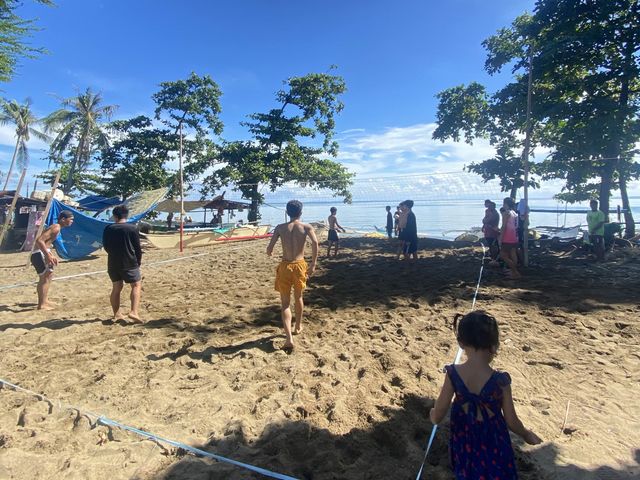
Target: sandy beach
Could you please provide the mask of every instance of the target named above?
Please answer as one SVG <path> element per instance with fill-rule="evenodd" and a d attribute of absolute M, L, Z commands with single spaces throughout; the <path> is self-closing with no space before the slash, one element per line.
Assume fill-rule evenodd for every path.
<path fill-rule="evenodd" d="M 415 479 L 431 429 L 428 413 L 443 381 L 442 367 L 453 360 L 458 346 L 449 325 L 454 314 L 470 310 L 483 254 L 481 248 L 427 248 L 422 239 L 419 261 L 413 265 L 396 262 L 388 241 L 380 239 L 346 239 L 338 259 L 322 259 L 306 293 L 305 328 L 292 355 L 278 350 L 284 341 L 280 325 L 279 300 L 272 283 L 278 259 L 265 256 L 266 240 L 187 250 L 182 261 L 159 263 L 182 256 L 175 250 L 148 250 L 144 256 L 142 313 L 146 324 L 111 323 L 106 272 L 53 282 L 50 298 L 60 304 L 56 312 L 35 311 L 35 285 L 0 291 L 0 378 L 49 397 L 51 403 L 5 387 L 0 390 L 0 479 L 240 479 L 264 477 L 235 466 L 199 458 L 115 428 L 95 424 L 92 413 L 246 463 L 302 479 Z M 521 479 L 636 479 L 640 474 L 640 355 L 638 351 L 640 303 L 640 254 L 619 249 L 605 264 L 558 253 L 535 254 L 523 280 L 509 281 L 497 270 L 485 268 L 476 306 L 491 311 L 500 322 L 502 346 L 494 365 L 511 373 L 515 403 L 522 421 L 546 441 L 533 448 L 513 437 Z M 0 269 L 2 287 L 36 280 L 25 254 L 3 254 Z M 423 479 L 452 479 L 448 463 L 446 424 L 438 431 Z M 105 270 L 107 258 L 101 253 L 87 260 L 60 263 L 57 277 Z"/>

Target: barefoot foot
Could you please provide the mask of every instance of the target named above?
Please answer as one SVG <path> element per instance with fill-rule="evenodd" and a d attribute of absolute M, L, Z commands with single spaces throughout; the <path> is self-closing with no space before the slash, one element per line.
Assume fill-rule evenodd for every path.
<path fill-rule="evenodd" d="M 140 324 L 144 323 L 140 318 L 138 314 L 133 312 L 131 312 L 126 316 L 131 320 L 132 320 L 134 324 Z"/>

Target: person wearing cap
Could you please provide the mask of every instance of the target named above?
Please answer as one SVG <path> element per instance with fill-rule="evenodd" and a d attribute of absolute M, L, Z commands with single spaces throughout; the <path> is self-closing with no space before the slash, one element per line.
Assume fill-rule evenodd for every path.
<path fill-rule="evenodd" d="M 53 275 L 54 268 L 58 263 L 58 259 L 51 249 L 53 243 L 59 235 L 62 228 L 67 227 L 73 224 L 74 217 L 71 211 L 63 210 L 58 216 L 57 222 L 45 229 L 35 242 L 36 250 L 31 254 L 30 261 L 39 276 L 39 280 L 37 286 L 38 304 L 37 308 L 40 310 L 50 310 L 54 309 L 56 305 L 48 300 L 48 294 Z"/>

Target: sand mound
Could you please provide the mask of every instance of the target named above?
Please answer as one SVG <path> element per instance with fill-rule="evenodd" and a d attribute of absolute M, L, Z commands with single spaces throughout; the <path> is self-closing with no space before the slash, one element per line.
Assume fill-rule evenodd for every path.
<path fill-rule="evenodd" d="M 51 403 L 5 388 L 0 391 L 0 478 L 97 479 L 241 479 L 262 477 L 236 467 L 186 455 L 184 451 L 144 440 L 132 434 L 96 424 L 94 418 L 63 408 L 66 403 L 234 459 L 304 479 L 415 478 L 431 427 L 427 414 L 443 379 L 442 366 L 451 362 L 458 347 L 448 325 L 454 313 L 469 311 L 482 254 L 477 248 L 427 250 L 416 265 L 397 264 L 385 239 L 347 239 L 341 257 L 322 261 L 306 295 L 307 311 L 304 329 L 291 356 L 279 350 L 284 340 L 280 326 L 278 297 L 272 286 L 277 260 L 264 255 L 265 241 L 187 251 L 204 256 L 144 268 L 143 325 L 109 323 L 109 281 L 105 273 L 53 283 L 51 297 L 62 305 L 54 312 L 34 312 L 34 286 L 0 291 L 0 377 L 57 400 Z M 636 254 L 618 254 L 610 263 L 595 265 L 580 257 L 554 255 L 535 257 L 522 282 L 507 281 L 499 271 L 487 269 L 477 306 L 491 311 L 501 322 L 502 348 L 495 365 L 511 373 L 516 404 L 522 420 L 548 442 L 539 447 L 527 447 L 514 440 L 522 479 L 613 479 L 638 478 L 640 364 L 638 355 L 640 270 Z M 424 478 L 449 479 L 446 426 L 438 433 Z M 34 280 L 33 272 L 24 266 L 26 255 L 3 255 L 2 285 Z M 60 264 L 58 276 L 105 269 L 104 256 Z M 147 264 L 180 256 L 176 251 L 149 251 L 144 259 Z M 569 399 L 569 417 L 563 433 L 561 428 Z"/>

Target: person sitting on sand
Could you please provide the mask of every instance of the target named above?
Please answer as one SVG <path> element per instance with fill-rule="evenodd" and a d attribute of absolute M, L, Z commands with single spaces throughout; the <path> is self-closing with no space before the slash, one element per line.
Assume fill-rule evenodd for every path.
<path fill-rule="evenodd" d="M 457 365 L 453 364 L 445 367 L 446 376 L 440 393 L 430 413 L 431 422 L 438 425 L 445 417 L 450 407 L 450 459 L 456 479 L 517 479 L 516 465 L 509 430 L 520 436 L 527 443 L 533 445 L 541 443 L 541 439 L 533 432 L 525 428 L 516 413 L 511 390 L 511 379 L 508 373 L 494 370 L 490 365 L 499 348 L 499 329 L 495 318 L 480 309 L 463 316 L 459 314 L 454 318 L 454 328 L 459 346 L 465 351 L 467 362 Z"/>
<path fill-rule="evenodd" d="M 492 261 L 496 261 L 499 255 L 498 238 L 500 231 L 499 226 L 500 220 L 500 216 L 496 209 L 496 204 L 490 200 L 486 199 L 484 204 L 486 209 L 485 211 L 485 215 L 482 221 L 482 231 L 484 235 L 485 243 L 489 249 L 489 254 Z"/>
<path fill-rule="evenodd" d="M 331 246 L 335 244 L 334 255 L 332 256 L 336 257 L 338 252 L 339 246 L 339 240 L 338 231 L 346 232 L 346 230 L 341 226 L 339 224 L 336 217 L 337 209 L 336 207 L 331 207 L 330 211 L 330 215 L 328 218 L 328 225 L 329 229 L 328 234 L 328 242 L 327 257 L 330 256 Z"/>
<path fill-rule="evenodd" d="M 304 304 L 303 299 L 303 292 L 306 287 L 307 278 L 315 272 L 318 253 L 318 241 L 313 227 L 300 221 L 303 204 L 296 200 L 290 200 L 286 206 L 286 212 L 290 218 L 290 222 L 277 225 L 266 251 L 267 255 L 271 256 L 278 239 L 282 239 L 282 259 L 276 271 L 275 290 L 280 293 L 281 303 L 281 318 L 287 339 L 282 349 L 290 352 L 294 346 L 292 334 L 298 334 L 302 332 L 302 320 Z M 309 268 L 304 258 L 304 251 L 307 237 L 311 240 L 312 252 L 312 260 Z M 295 330 L 292 332 L 291 324 L 292 316 L 290 307 L 291 293 L 293 287 L 295 307 Z"/>
<path fill-rule="evenodd" d="M 35 246 L 38 248 L 31 254 L 30 261 L 39 276 L 39 280 L 37 286 L 38 304 L 37 308 L 40 310 L 52 310 L 56 305 L 48 300 L 48 294 L 53 275 L 54 267 L 58 265 L 58 259 L 51 250 L 53 243 L 60 233 L 61 229 L 73 225 L 74 215 L 69 210 L 64 210 L 59 213 L 57 223 L 50 226 L 35 240 Z"/>
<path fill-rule="evenodd" d="M 518 255 L 517 251 L 519 246 L 517 232 L 517 219 L 518 215 L 515 211 L 515 203 L 512 198 L 506 197 L 503 202 L 502 224 L 499 238 L 500 250 L 500 255 L 510 269 L 510 276 L 514 279 L 522 277 L 517 268 L 518 264 Z"/>
<path fill-rule="evenodd" d="M 113 212 L 116 222 L 107 226 L 103 233 L 103 247 L 108 255 L 108 273 L 112 283 L 112 288 L 110 299 L 115 322 L 124 318 L 120 311 L 120 296 L 125 282 L 131 285 L 131 292 L 130 296 L 131 308 L 128 317 L 136 323 L 142 323 L 139 314 L 139 306 L 141 294 L 141 274 L 140 269 L 142 257 L 139 234 L 136 225 L 127 222 L 129 211 L 125 204 L 114 207 Z"/>
<path fill-rule="evenodd" d="M 402 210 L 405 218 L 405 224 L 401 231 L 399 238 L 403 242 L 402 247 L 405 261 L 410 259 L 414 263 L 417 259 L 417 246 L 418 242 L 417 227 L 417 223 L 415 215 L 412 210 L 414 203 L 412 200 L 406 200 L 400 204 Z"/>

